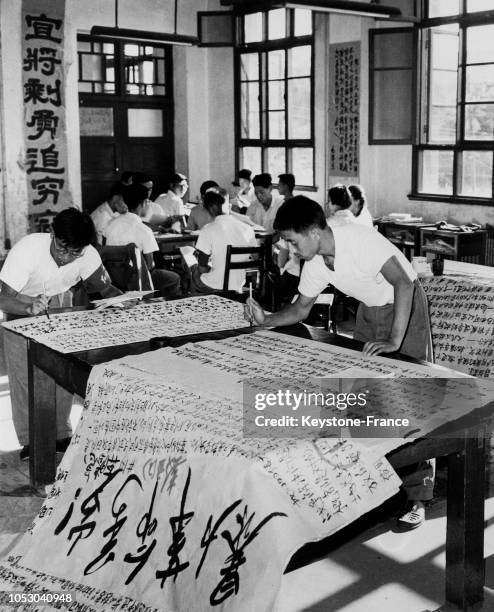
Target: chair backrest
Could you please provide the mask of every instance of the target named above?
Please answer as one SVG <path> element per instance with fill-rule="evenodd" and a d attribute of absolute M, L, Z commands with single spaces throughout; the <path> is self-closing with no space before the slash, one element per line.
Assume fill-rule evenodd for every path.
<path fill-rule="evenodd" d="M 258 270 L 261 277 L 261 283 L 263 282 L 265 258 L 264 255 L 264 246 L 250 247 L 235 247 L 228 244 L 226 253 L 225 270 L 223 289 L 226 293 L 229 289 L 230 270 Z M 232 261 L 232 258 L 238 255 L 242 255 L 247 256 L 241 261 Z"/>
<path fill-rule="evenodd" d="M 100 249 L 100 253 L 103 264 L 111 278 L 113 285 L 122 291 L 137 290 L 145 290 L 154 288 L 152 282 L 147 266 L 141 252 L 134 243 L 121 246 L 105 246 Z"/>

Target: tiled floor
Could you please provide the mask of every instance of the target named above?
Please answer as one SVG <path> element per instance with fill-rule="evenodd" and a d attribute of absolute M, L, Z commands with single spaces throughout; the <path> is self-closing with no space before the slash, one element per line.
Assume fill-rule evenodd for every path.
<path fill-rule="evenodd" d="M 383 517 L 383 521 L 366 529 L 323 558 L 285 575 L 282 580 L 280 612 L 397 612 L 423 612 L 440 609 L 444 595 L 444 548 L 446 521 L 444 497 L 439 496 L 428 509 L 428 520 L 418 531 L 404 534 L 393 531 L 393 517 Z M 29 487 L 28 464 L 19 460 L 19 447 L 11 419 L 9 389 L 3 361 L 3 351 L 0 345 L 0 559 L 15 546 L 43 503 L 43 496 Z M 494 469 L 491 469 L 489 497 L 486 504 L 486 527 L 485 531 L 486 577 L 485 604 L 480 612 L 494 612 Z M 439 469 L 437 491 L 444 494 L 444 477 Z M 82 408 L 78 405 L 73 411 L 74 426 Z"/>

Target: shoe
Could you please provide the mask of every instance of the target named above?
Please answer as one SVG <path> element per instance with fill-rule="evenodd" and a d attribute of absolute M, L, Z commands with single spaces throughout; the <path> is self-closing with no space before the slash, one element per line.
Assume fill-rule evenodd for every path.
<path fill-rule="evenodd" d="M 29 445 L 24 445 L 20 452 L 20 454 L 19 456 L 21 461 L 25 461 L 29 459 L 30 449 Z"/>
<path fill-rule="evenodd" d="M 72 438 L 71 437 L 67 437 L 59 440 L 56 440 L 56 452 L 65 453 L 65 452 L 70 444 Z"/>
<path fill-rule="evenodd" d="M 424 504 L 420 501 L 415 501 L 409 510 L 404 514 L 397 519 L 397 525 L 400 530 L 407 531 L 413 530 L 421 526 L 425 519 L 425 509 Z"/>

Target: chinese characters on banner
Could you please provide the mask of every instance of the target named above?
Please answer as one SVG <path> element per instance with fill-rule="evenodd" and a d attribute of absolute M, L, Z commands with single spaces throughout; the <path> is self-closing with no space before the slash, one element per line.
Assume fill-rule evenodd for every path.
<path fill-rule="evenodd" d="M 330 173 L 334 176 L 357 176 L 359 172 L 359 151 L 360 129 L 359 113 L 360 95 L 360 41 L 347 43 L 330 45 L 329 79 L 330 87 L 329 112 L 330 166 Z"/>
<path fill-rule="evenodd" d="M 64 0 L 23 0 L 22 13 L 22 80 L 23 90 L 25 138 L 25 164 L 28 190 L 29 214 L 42 213 L 48 210 L 59 210 L 73 204 L 67 185 L 67 154 L 65 120 L 63 51 L 64 35 Z"/>

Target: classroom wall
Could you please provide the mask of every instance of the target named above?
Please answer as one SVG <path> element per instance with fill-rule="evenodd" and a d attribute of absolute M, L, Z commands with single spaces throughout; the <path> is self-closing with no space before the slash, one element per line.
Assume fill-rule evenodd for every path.
<path fill-rule="evenodd" d="M 441 202 L 417 201 L 411 200 L 407 197 L 411 190 L 412 174 L 412 145 L 368 145 L 369 89 L 368 64 L 368 29 L 379 27 L 387 27 L 386 23 L 363 18 L 332 14 L 330 20 L 328 44 L 360 40 L 362 50 L 360 116 L 361 121 L 360 138 L 360 176 L 348 178 L 329 176 L 330 185 L 340 181 L 348 184 L 354 180 L 361 182 L 367 191 L 371 212 L 377 216 L 392 212 L 408 212 L 416 216 L 422 216 L 426 221 L 443 220 L 458 224 L 473 222 L 494 225 L 494 207 L 473 205 L 460 205 Z M 392 23 L 395 27 L 402 24 Z"/>

